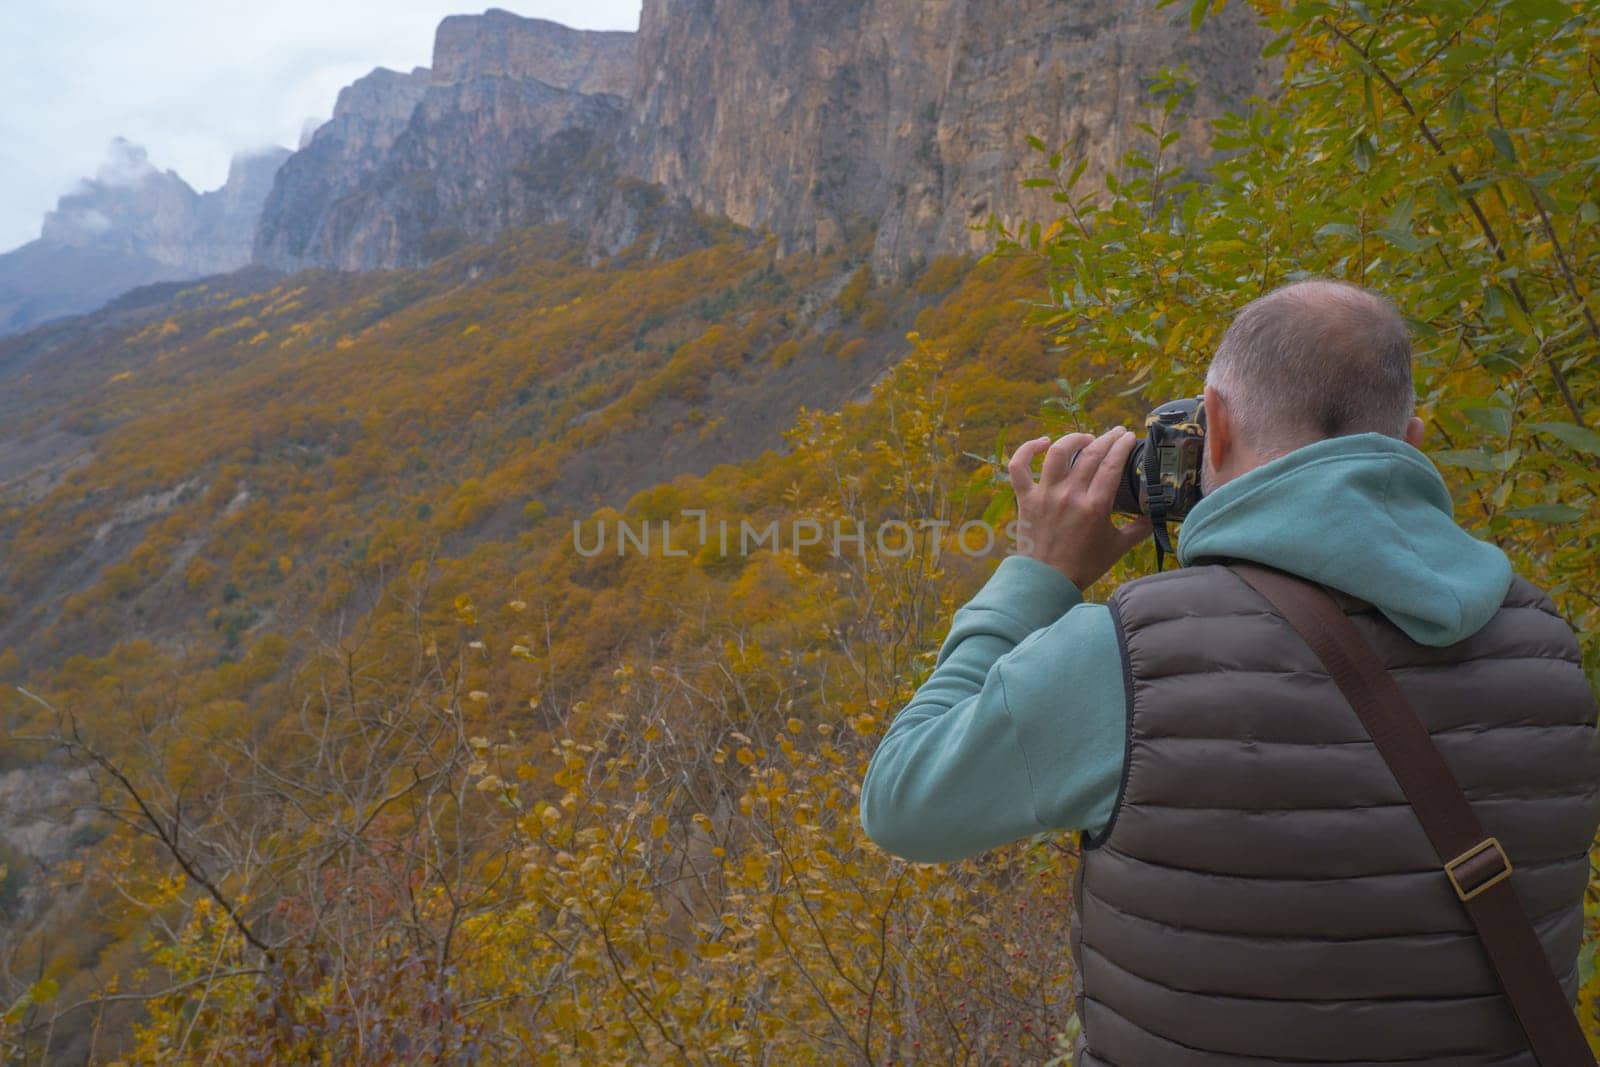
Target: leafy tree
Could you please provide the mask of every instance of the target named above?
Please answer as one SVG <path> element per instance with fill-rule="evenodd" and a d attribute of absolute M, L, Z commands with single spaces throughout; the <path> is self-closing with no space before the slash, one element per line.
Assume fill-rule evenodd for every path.
<path fill-rule="evenodd" d="M 1281 57 L 1284 75 L 1275 95 L 1212 124 L 1217 157 L 1202 177 L 1186 177 L 1168 153 L 1183 122 L 1187 81 L 1171 72 L 1155 87 L 1158 106 L 1140 129 L 1146 139 L 1098 189 L 1083 182 L 1084 165 L 1052 155 L 1037 183 L 1053 187 L 1061 217 L 1003 231 L 999 252 L 1040 262 L 1049 278 L 1050 298 L 1039 319 L 1060 341 L 1104 369 L 1115 368 L 1152 400 L 1194 394 L 1231 312 L 1250 299 L 1297 277 L 1332 275 L 1388 294 L 1408 317 L 1414 334 L 1418 403 L 1465 526 L 1506 550 L 1518 570 L 1548 590 L 1579 632 L 1586 664 L 1600 690 L 1600 506 L 1600 328 L 1593 287 L 1600 265 L 1600 7 L 1589 0 L 1393 0 L 1383 3 L 1257 0 L 1255 7 L 1276 36 L 1266 50 Z M 1595 975 L 1596 891 L 1592 884 L 1580 1006 L 1592 1034 L 1600 1033 Z M 1198 25 L 1213 4 L 1193 0 L 1190 19 Z"/>
<path fill-rule="evenodd" d="M 1414 327 L 1419 404 L 1470 527 L 1505 547 L 1521 570 L 1549 588 L 1583 634 L 1588 664 L 1600 666 L 1600 600 L 1593 577 L 1600 478 L 1600 332 L 1591 281 L 1600 271 L 1600 62 L 1597 5 L 1544 0 L 1258 4 L 1285 68 L 1278 94 L 1214 123 L 1215 162 L 1201 179 L 1185 179 L 1168 153 L 1184 115 L 1185 81 L 1170 73 L 1158 86 L 1155 120 L 1140 124 L 1149 146 L 1133 151 L 1100 190 L 1082 186 L 1083 167 L 1057 157 L 1047 178 L 1064 210 L 1034 241 L 1027 223 L 1004 235 L 1003 252 L 1037 256 L 1049 267 L 1050 301 L 1042 322 L 1062 341 L 1106 368 L 1119 368 L 1151 398 L 1194 394 L 1231 310 L 1273 287 L 1306 275 L 1335 276 L 1374 287 L 1393 298 Z M 1203 19 L 1209 4 L 1195 2 L 1193 18 Z"/>

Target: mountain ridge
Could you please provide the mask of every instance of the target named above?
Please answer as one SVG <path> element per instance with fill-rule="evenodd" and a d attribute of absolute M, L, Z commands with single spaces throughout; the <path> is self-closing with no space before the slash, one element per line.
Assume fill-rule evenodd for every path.
<path fill-rule="evenodd" d="M 199 193 L 174 171 L 157 169 L 150 161 L 146 149 L 117 137 L 100 172 L 62 196 L 43 221 L 39 238 L 0 256 L 0 334 L 20 331 L 62 316 L 90 311 L 114 297 L 138 286 L 228 272 L 248 265 L 259 214 L 278 169 L 292 154 L 285 148 L 271 148 L 235 155 L 223 186 Z"/>
<path fill-rule="evenodd" d="M 1193 32 L 1180 13 L 1147 5 L 1062 5 L 1039 0 L 1001 6 L 993 0 L 877 0 L 857 5 L 737 0 L 645 0 L 638 32 L 577 30 L 499 10 L 447 18 L 438 29 L 430 84 L 380 163 L 364 168 L 351 189 L 321 169 L 292 159 L 280 175 L 257 233 L 257 260 L 275 268 L 383 269 L 423 265 L 467 242 L 488 240 L 512 227 L 566 221 L 589 231 L 597 248 L 618 245 L 606 232 L 619 179 L 659 186 L 669 203 L 776 234 L 780 254 L 819 252 L 871 235 L 874 270 L 891 275 L 944 253 L 975 254 L 987 244 L 983 226 L 992 215 L 1004 225 L 1050 212 L 1050 194 L 1021 185 L 1035 161 L 1025 139 L 1032 134 L 1085 156 L 1093 179 L 1115 164 L 1161 67 L 1187 63 L 1195 75 L 1195 101 L 1174 151 L 1191 166 L 1204 159 L 1205 120 L 1267 88 L 1266 36 L 1250 11 L 1229 7 Z M 292 233 L 318 235 L 297 245 Z"/>
<path fill-rule="evenodd" d="M 130 144 L 113 146 L 119 181 L 92 179 L 62 198 L 36 242 L 0 258 L 0 333 L 91 309 L 131 287 L 230 271 L 251 263 L 286 272 L 316 267 L 350 270 L 414 268 L 516 228 L 557 223 L 583 231 L 591 263 L 616 253 L 642 231 L 688 233 L 697 212 L 776 236 L 779 254 L 819 253 L 869 238 L 874 273 L 892 277 L 942 254 L 977 255 L 988 242 L 987 224 L 1049 215 L 1049 191 L 1023 187 L 1036 158 L 1026 145 L 1030 134 L 1088 160 L 1089 180 L 1114 165 L 1160 68 L 1183 62 L 1195 76 L 1195 99 L 1174 151 L 1187 168 L 1204 160 L 1204 121 L 1266 87 L 1265 35 L 1248 10 L 1227 7 L 1193 31 L 1176 10 L 1113 4 L 1062 5 L 1041 0 L 869 0 L 861 5 L 739 0 L 645 0 L 637 32 L 582 30 L 497 9 L 445 18 L 436 28 L 432 65 L 402 72 L 379 67 L 341 90 L 331 119 L 305 137 L 299 150 L 237 161 L 223 190 L 198 195 L 173 172 L 159 172 Z"/>

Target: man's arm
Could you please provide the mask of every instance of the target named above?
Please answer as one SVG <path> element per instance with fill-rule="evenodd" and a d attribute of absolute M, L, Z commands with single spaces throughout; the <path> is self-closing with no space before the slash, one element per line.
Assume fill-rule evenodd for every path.
<path fill-rule="evenodd" d="M 983 589 L 956 614 L 933 673 L 892 725 L 870 763 L 861 794 L 861 823 L 871 839 L 907 859 L 930 862 L 964 857 L 1044 829 L 1102 830 L 1112 814 L 1121 780 L 1127 717 L 1121 658 L 1108 608 L 1081 603 L 1080 591 L 1095 581 L 1152 530 L 1146 517 L 1118 527 L 1110 519 L 1116 492 L 1136 437 L 1119 426 L 1097 437 L 1086 432 L 1032 439 L 1019 446 L 1007 464 L 1018 507 L 1020 555 L 1005 559 Z M 1035 482 L 1031 463 L 1043 454 L 1040 478 Z"/>
<path fill-rule="evenodd" d="M 1122 773 L 1127 715 L 1120 657 L 1109 611 L 1102 605 L 1083 603 L 1075 585 L 1053 567 L 1022 555 L 1005 558 L 989 581 L 955 616 L 933 672 L 894 721 L 871 761 L 861 792 L 861 821 L 868 836 L 885 849 L 913 861 L 930 862 L 963 858 L 1045 829 L 1102 830 L 1114 807 Z"/>

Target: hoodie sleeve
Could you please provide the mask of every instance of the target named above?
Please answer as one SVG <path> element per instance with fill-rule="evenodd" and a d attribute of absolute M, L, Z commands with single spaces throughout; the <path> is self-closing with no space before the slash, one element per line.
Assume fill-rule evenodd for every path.
<path fill-rule="evenodd" d="M 1109 609 L 1084 602 L 1073 584 L 1052 567 L 1023 556 L 1004 559 L 986 585 L 955 614 L 932 673 L 888 729 L 869 765 L 861 792 L 861 822 L 869 838 L 887 850 L 915 862 L 957 860 L 1044 830 L 1102 830 L 1114 808 L 1122 774 L 1127 714 L 1120 657 Z"/>

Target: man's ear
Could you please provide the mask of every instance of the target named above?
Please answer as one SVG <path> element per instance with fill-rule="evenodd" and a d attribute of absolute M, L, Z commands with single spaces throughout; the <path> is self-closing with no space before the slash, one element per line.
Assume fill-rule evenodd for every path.
<path fill-rule="evenodd" d="M 1205 447 L 1211 468 L 1215 471 L 1223 470 L 1225 461 L 1234 445 L 1234 429 L 1229 412 L 1223 399 L 1212 386 L 1206 385 L 1203 392 L 1206 423 Z"/>
<path fill-rule="evenodd" d="M 1425 425 L 1421 418 L 1413 416 L 1409 421 L 1404 431 L 1403 440 L 1414 448 L 1420 449 L 1424 437 Z"/>

